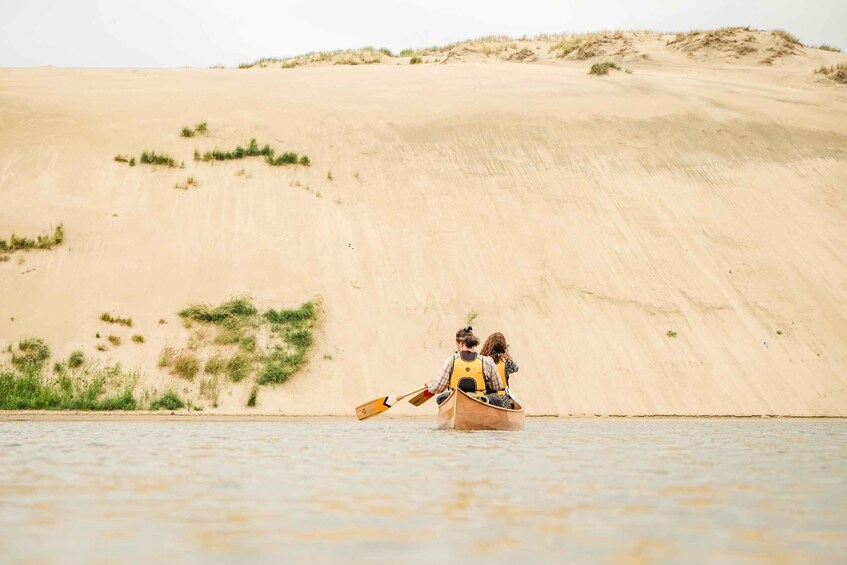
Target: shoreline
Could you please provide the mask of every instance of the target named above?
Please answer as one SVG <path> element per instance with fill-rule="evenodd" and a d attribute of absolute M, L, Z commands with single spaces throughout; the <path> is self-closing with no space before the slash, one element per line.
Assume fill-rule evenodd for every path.
<path fill-rule="evenodd" d="M 222 422 L 335 420 L 356 421 L 355 416 L 322 414 L 307 415 L 222 413 L 211 414 L 176 412 L 153 412 L 147 411 L 129 412 L 111 411 L 107 412 L 91 411 L 0 411 L 0 422 L 75 421 L 214 421 Z M 754 419 L 771 420 L 847 420 L 846 416 L 754 415 L 677 415 L 673 414 L 607 415 L 567 414 L 569 415 L 528 415 L 527 419 L 540 420 L 552 419 L 573 420 L 663 419 L 684 420 L 750 420 Z M 380 420 L 431 420 L 435 418 L 431 415 L 392 415 L 379 417 Z"/>

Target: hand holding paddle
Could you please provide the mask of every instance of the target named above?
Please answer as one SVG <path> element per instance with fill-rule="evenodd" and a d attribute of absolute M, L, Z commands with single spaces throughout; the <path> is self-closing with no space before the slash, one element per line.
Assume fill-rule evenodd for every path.
<path fill-rule="evenodd" d="M 419 393 L 423 394 L 427 389 L 424 387 L 405 394 L 400 396 L 390 396 L 380 397 L 357 407 L 356 409 L 357 419 L 363 420 L 382 413 L 386 411 L 404 398 L 413 394 Z"/>

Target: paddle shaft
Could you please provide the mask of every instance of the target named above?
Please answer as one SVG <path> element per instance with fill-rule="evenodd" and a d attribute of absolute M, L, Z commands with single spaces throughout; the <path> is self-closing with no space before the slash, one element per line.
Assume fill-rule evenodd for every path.
<path fill-rule="evenodd" d="M 390 396 L 380 397 L 371 401 L 361 405 L 356 408 L 357 418 L 361 420 L 383 413 L 395 405 L 401 400 L 406 397 L 423 391 L 427 387 L 423 387 L 399 396 Z"/>

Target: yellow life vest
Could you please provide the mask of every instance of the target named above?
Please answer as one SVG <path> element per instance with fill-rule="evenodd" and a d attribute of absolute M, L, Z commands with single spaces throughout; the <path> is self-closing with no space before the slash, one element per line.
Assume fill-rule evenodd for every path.
<path fill-rule="evenodd" d="M 449 388 L 454 389 L 458 388 L 466 392 L 484 394 L 486 391 L 482 357 L 478 355 L 473 361 L 464 361 L 458 353 L 454 358 L 453 367 Z"/>
<path fill-rule="evenodd" d="M 508 382 L 505 370 L 505 359 L 501 358 L 499 362 L 496 365 L 499 375 L 500 375 L 501 383 L 504 388 L 497 392 L 503 396 L 505 393 L 505 389 L 508 385 Z"/>

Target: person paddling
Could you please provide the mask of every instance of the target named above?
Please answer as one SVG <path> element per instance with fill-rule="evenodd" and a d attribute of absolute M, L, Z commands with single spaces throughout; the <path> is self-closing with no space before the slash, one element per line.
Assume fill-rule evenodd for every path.
<path fill-rule="evenodd" d="M 488 337 L 481 350 L 480 355 L 490 357 L 496 365 L 501 382 L 506 390 L 498 391 L 503 396 L 506 403 L 505 407 L 511 408 L 513 403 L 508 394 L 509 381 L 512 374 L 518 372 L 518 366 L 509 353 L 509 346 L 503 334 L 499 332 L 495 332 Z"/>
<path fill-rule="evenodd" d="M 439 395 L 436 400 L 439 405 L 448 397 L 450 392 L 457 388 L 469 394 L 477 396 L 487 402 L 498 405 L 502 405 L 502 397 L 496 393 L 504 387 L 497 370 L 497 368 L 492 358 L 479 355 L 474 350 L 481 341 L 473 334 L 472 327 L 461 328 L 456 334 L 456 346 L 457 352 L 446 359 L 440 368 L 434 380 L 427 384 L 427 396 Z"/>

